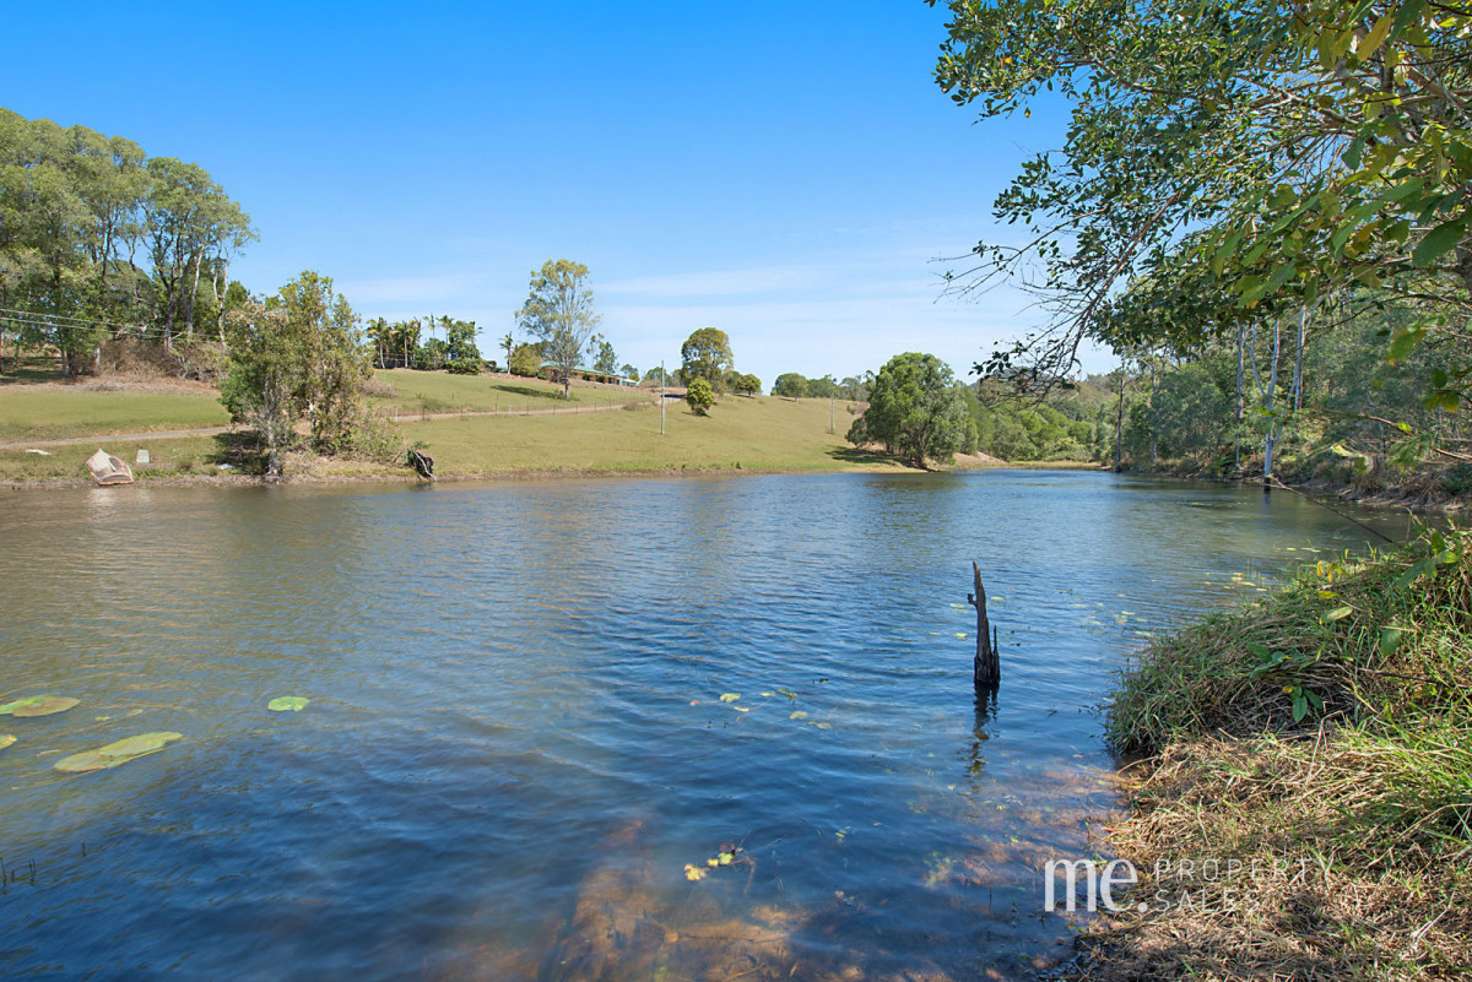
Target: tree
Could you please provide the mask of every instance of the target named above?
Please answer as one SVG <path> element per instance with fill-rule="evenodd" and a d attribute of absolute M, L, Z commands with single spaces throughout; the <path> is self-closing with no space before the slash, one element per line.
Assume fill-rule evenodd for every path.
<path fill-rule="evenodd" d="M 732 389 L 736 394 L 750 397 L 759 394 L 762 388 L 760 379 L 753 374 L 733 373 L 731 380 Z"/>
<path fill-rule="evenodd" d="M 594 356 L 593 365 L 594 370 L 603 374 L 611 376 L 618 373 L 618 360 L 613 346 L 602 334 L 596 334 L 591 341 L 591 345 Z"/>
<path fill-rule="evenodd" d="M 573 371 L 578 368 L 589 340 L 600 319 L 593 306 L 593 293 L 587 285 L 588 268 L 584 265 L 563 259 L 546 261 L 540 269 L 531 274 L 528 298 L 518 313 L 518 323 L 523 330 L 541 342 L 543 355 L 556 368 L 564 389 L 564 398 L 570 398 L 570 384 Z"/>
<path fill-rule="evenodd" d="M 251 301 L 232 311 L 227 325 L 230 348 L 228 369 L 221 387 L 221 400 L 235 420 L 253 426 L 262 442 L 268 478 L 282 476 L 282 454 L 295 442 L 295 423 L 304 416 L 309 421 L 312 446 L 321 453 L 338 453 L 352 448 L 356 428 L 363 423 L 362 386 L 372 372 L 368 353 L 359 340 L 356 316 L 345 299 L 334 292 L 331 279 L 307 270 L 264 303 Z"/>
<path fill-rule="evenodd" d="M 817 379 L 809 379 L 807 383 L 807 395 L 811 398 L 837 398 L 841 393 L 837 382 L 833 379 L 833 375 L 829 374 Z"/>
<path fill-rule="evenodd" d="M 230 365 L 221 386 L 221 401 L 231 413 L 232 420 L 254 428 L 264 450 L 266 478 L 275 480 L 283 474 L 283 454 L 295 440 L 294 424 L 303 411 L 302 394 L 307 367 L 299 337 L 302 325 L 290 323 L 285 310 L 251 301 L 227 317 L 227 330 L 230 341 Z"/>
<path fill-rule="evenodd" d="M 667 372 L 661 366 L 655 366 L 645 372 L 642 378 L 641 384 L 647 386 L 665 386 L 673 384 Z"/>
<path fill-rule="evenodd" d="M 883 443 L 888 451 L 915 467 L 926 468 L 928 461 L 948 462 L 966 440 L 969 415 L 964 397 L 957 388 L 952 370 L 933 355 L 912 352 L 894 356 L 880 371 L 874 381 L 860 433 L 869 440 Z"/>
<path fill-rule="evenodd" d="M 635 383 L 640 382 L 640 374 L 638 369 L 630 363 L 626 363 L 621 366 L 620 371 L 623 377 L 629 379 Z"/>
<path fill-rule="evenodd" d="M 387 356 L 393 348 L 394 340 L 394 328 L 382 316 L 369 321 L 366 326 L 366 333 L 374 348 L 374 358 L 377 368 L 387 368 Z"/>
<path fill-rule="evenodd" d="M 283 309 L 306 362 L 301 393 L 314 450 L 325 453 L 338 453 L 350 449 L 354 427 L 360 422 L 362 386 L 371 376 L 371 363 L 360 339 L 357 317 L 345 297 L 335 292 L 332 279 L 308 270 L 281 288 L 276 295 L 267 300 L 268 309 Z"/>
<path fill-rule="evenodd" d="M 512 333 L 508 332 L 499 342 L 500 348 L 506 355 L 505 363 L 508 367 L 508 372 L 512 360 L 512 356 L 516 346 L 516 342 Z"/>
<path fill-rule="evenodd" d="M 540 347 L 534 344 L 522 344 L 515 347 L 508 361 L 508 371 L 514 375 L 528 377 L 538 375 L 542 366 L 543 358 Z"/>
<path fill-rule="evenodd" d="M 683 376 L 687 385 L 696 378 L 703 378 L 709 382 L 713 390 L 719 390 L 725 373 L 734 368 L 733 357 L 729 339 L 725 332 L 713 327 L 706 327 L 694 331 L 683 344 L 681 350 Z"/>
<path fill-rule="evenodd" d="M 799 373 L 790 372 L 779 375 L 773 384 L 772 395 L 789 398 L 802 398 L 808 396 L 808 380 Z"/>
<path fill-rule="evenodd" d="M 706 416 L 715 403 L 714 390 L 709 381 L 703 377 L 697 377 L 688 382 L 686 399 L 694 414 L 702 416 Z"/>
<path fill-rule="evenodd" d="M 1472 309 L 1472 119 L 1465 94 L 1472 85 L 1466 5 L 1372 0 L 1291 4 L 1230 0 L 1204 7 L 1192 0 L 999 0 L 993 4 L 954 0 L 936 78 L 957 104 L 980 104 L 983 117 L 1014 112 L 1045 89 L 1060 89 L 1074 104 L 1065 145 L 1030 161 L 993 207 L 998 220 L 1027 228 L 1022 245 L 981 243 L 951 283 L 965 292 L 1014 274 L 1024 275 L 1052 322 L 976 367 L 984 373 L 1047 383 L 1067 374 L 1083 339 L 1106 342 L 1120 351 L 1167 346 L 1178 354 L 1302 312 L 1323 298 L 1373 304 L 1388 298 L 1407 301 L 1418 316 L 1391 336 L 1384 355 L 1394 361 L 1434 338 L 1463 352 L 1427 377 L 1427 399 L 1450 411 L 1463 402 L 1472 386 L 1472 362 L 1459 327 Z M 1441 456 L 1472 461 L 1472 455 L 1437 447 Z"/>
<path fill-rule="evenodd" d="M 446 316 L 440 319 L 446 330 L 446 349 L 447 367 L 450 372 L 458 374 L 478 374 L 483 366 L 481 357 L 476 340 L 476 324 L 472 321 L 464 321 Z"/>

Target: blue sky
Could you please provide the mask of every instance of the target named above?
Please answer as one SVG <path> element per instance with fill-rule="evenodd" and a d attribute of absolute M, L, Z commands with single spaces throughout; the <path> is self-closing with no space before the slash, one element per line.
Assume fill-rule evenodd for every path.
<path fill-rule="evenodd" d="M 622 357 L 641 368 L 677 360 L 680 341 L 697 326 L 716 325 L 731 334 L 738 367 L 770 381 L 780 372 L 855 374 L 902 350 L 932 350 L 963 372 L 996 341 L 1026 328 L 1025 297 L 1003 290 L 966 303 L 942 299 L 936 257 L 962 254 L 978 239 L 1007 233 L 991 227 L 990 203 L 1025 156 L 1058 143 L 1066 120 L 1061 103 L 1042 104 L 1031 117 L 976 124 L 935 87 L 930 75 L 945 13 L 914 0 L 814 4 L 566 3 L 243 5 L 26 5 L 5 14 L 13 43 L 0 65 L 0 103 L 20 113 L 130 137 L 150 152 L 200 162 L 248 210 L 261 235 L 233 269 L 255 291 L 269 290 L 308 266 L 333 276 L 364 316 L 446 313 L 478 321 L 486 355 L 513 323 L 531 269 L 547 257 L 571 257 L 590 266 L 606 333 Z"/>

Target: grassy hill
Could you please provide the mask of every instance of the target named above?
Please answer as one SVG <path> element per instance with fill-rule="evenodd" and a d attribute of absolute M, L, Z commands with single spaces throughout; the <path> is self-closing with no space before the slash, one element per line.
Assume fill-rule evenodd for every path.
<path fill-rule="evenodd" d="M 396 416 L 406 444 L 422 444 L 436 460 L 438 473 L 449 478 L 494 478 L 507 476 L 736 471 L 824 471 L 903 468 L 848 446 L 843 439 L 851 417 L 841 406 L 830 435 L 828 401 L 725 397 L 706 418 L 695 416 L 682 401 L 667 401 L 663 436 L 657 399 L 649 391 L 587 385 L 573 386 L 571 403 L 560 398 L 560 388 L 536 379 L 391 370 L 377 372 L 369 393 L 373 405 Z M 147 448 L 152 463 L 135 469 L 140 479 L 214 476 L 244 473 L 251 466 L 239 436 L 225 433 L 147 437 L 151 433 L 225 427 L 229 422 L 215 391 L 203 385 L 108 381 L 67 384 L 43 380 L 0 379 L 0 445 L 0 481 L 75 481 L 85 477 L 82 462 L 100 445 L 132 462 L 138 449 Z M 325 479 L 407 475 L 402 468 L 332 460 L 296 462 L 295 474 Z M 506 415 L 427 418 L 438 414 L 491 412 Z M 69 445 L 45 444 L 49 440 L 95 438 Z"/>
<path fill-rule="evenodd" d="M 179 430 L 228 425 L 229 419 L 215 389 L 204 384 L 155 379 L 139 380 L 90 379 L 74 383 L 63 382 L 57 376 L 30 371 L 22 375 L 0 376 L 0 443 L 62 439 L 98 434 Z M 465 376 L 401 369 L 376 372 L 369 396 L 373 405 L 397 416 L 457 412 L 522 411 L 567 407 L 559 387 L 541 380 L 498 375 Z M 572 404 L 584 407 L 651 399 L 649 391 L 598 385 L 579 385 L 572 388 Z"/>

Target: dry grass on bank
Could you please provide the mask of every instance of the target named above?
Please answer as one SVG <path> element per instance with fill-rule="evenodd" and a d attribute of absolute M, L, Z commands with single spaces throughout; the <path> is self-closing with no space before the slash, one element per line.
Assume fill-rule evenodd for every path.
<path fill-rule="evenodd" d="M 1237 613 L 1218 616 L 1152 647 L 1125 679 L 1111 714 L 1111 737 L 1119 748 L 1152 755 L 1131 768 L 1131 815 L 1111 833 L 1112 850 L 1139 868 L 1143 881 L 1131 899 L 1151 907 L 1092 925 L 1077 978 L 1438 978 L 1472 970 L 1472 690 L 1472 534 L 1429 534 L 1403 553 L 1311 568 L 1280 594 Z"/>

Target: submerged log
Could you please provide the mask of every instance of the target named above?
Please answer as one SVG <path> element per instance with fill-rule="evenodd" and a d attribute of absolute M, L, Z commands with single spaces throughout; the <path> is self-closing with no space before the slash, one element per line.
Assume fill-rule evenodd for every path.
<path fill-rule="evenodd" d="M 994 691 L 999 686 L 1000 678 L 999 649 L 996 631 L 989 622 L 986 595 L 978 564 L 973 560 L 974 592 L 968 595 L 968 601 L 977 611 L 976 651 L 973 668 L 973 682 L 978 693 Z"/>

